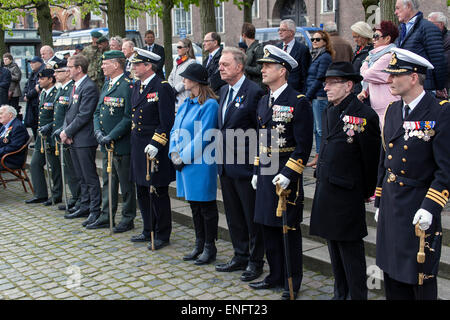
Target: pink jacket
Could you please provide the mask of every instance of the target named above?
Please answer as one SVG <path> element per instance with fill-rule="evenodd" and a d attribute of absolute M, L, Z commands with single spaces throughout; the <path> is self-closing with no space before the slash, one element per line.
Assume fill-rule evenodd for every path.
<path fill-rule="evenodd" d="M 370 98 L 370 102 L 372 107 L 378 114 L 380 122 L 380 126 L 382 126 L 384 121 L 384 114 L 387 107 L 391 102 L 399 100 L 400 96 L 394 96 L 391 94 L 388 82 L 389 73 L 381 72 L 388 66 L 391 59 L 391 54 L 387 53 L 380 58 L 369 68 L 367 63 L 365 60 L 360 70 L 361 75 L 364 77 L 363 81 L 367 82 L 369 86 L 367 92 Z M 385 45 L 372 50 L 371 53 L 375 53 L 384 49 Z"/>

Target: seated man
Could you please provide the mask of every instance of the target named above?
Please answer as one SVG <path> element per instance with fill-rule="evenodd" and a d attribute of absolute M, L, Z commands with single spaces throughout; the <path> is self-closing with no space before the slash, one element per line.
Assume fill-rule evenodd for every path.
<path fill-rule="evenodd" d="M 11 105 L 2 105 L 0 108 L 0 122 L 2 126 L 0 128 L 0 159 L 6 154 L 19 150 L 27 141 L 29 139 L 29 135 L 25 127 L 20 120 L 16 118 L 17 112 Z M 21 152 L 21 153 L 12 155 L 5 160 L 5 165 L 10 168 L 20 168 L 23 164 L 26 156 L 26 152 Z M 4 169 L 0 162 L 0 170 Z"/>

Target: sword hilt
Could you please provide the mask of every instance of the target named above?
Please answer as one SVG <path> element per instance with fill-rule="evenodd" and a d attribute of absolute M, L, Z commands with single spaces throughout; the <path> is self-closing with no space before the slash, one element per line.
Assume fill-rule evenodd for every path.
<path fill-rule="evenodd" d="M 59 156 L 60 152 L 59 151 L 58 144 L 60 144 L 55 137 L 55 156 Z"/>
<path fill-rule="evenodd" d="M 418 222 L 415 226 L 415 232 L 416 236 L 420 238 L 419 250 L 417 254 L 417 262 L 421 264 L 423 264 L 425 261 L 425 254 L 424 250 L 425 244 L 425 231 L 420 229 L 419 227 L 419 223 Z"/>
<path fill-rule="evenodd" d="M 287 209 L 287 198 L 291 192 L 291 190 L 287 190 L 283 189 L 277 182 L 276 187 L 276 192 L 279 197 L 278 206 L 277 205 L 276 216 L 278 217 L 282 217 L 283 211 L 285 212 Z"/>
<path fill-rule="evenodd" d="M 41 139 L 41 147 L 40 151 L 43 155 L 44 151 L 44 139 L 47 137 L 45 137 L 41 134 L 40 133 Z"/>
<path fill-rule="evenodd" d="M 115 142 L 111 141 L 110 146 L 110 148 L 107 147 L 107 145 L 105 145 L 105 149 L 107 150 L 108 155 L 107 172 L 107 173 L 111 173 L 112 171 L 112 156 L 114 147 L 114 143 Z"/>

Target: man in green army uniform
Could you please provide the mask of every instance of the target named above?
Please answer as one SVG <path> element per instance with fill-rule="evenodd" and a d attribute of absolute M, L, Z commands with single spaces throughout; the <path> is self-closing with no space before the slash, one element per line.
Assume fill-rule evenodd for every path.
<path fill-rule="evenodd" d="M 136 198 L 134 185 L 130 179 L 130 157 L 131 147 L 130 143 L 131 121 L 131 97 L 130 80 L 124 75 L 125 57 L 122 51 L 113 50 L 103 53 L 102 68 L 106 77 L 111 79 L 104 84 L 94 116 L 94 130 L 96 139 L 101 146 L 101 150 L 103 154 L 103 178 L 102 201 L 102 210 L 100 216 L 94 221 L 86 221 L 88 229 L 109 228 L 109 206 L 111 201 L 113 216 L 113 223 L 118 204 L 118 192 L 119 182 L 123 198 L 122 215 L 121 222 L 113 229 L 115 233 L 125 232 L 134 228 L 134 219 L 136 215 Z M 108 181 L 108 175 L 107 171 L 108 157 L 106 146 L 108 150 L 113 144 L 112 181 Z M 108 196 L 108 183 L 112 183 L 112 200 Z"/>
<path fill-rule="evenodd" d="M 57 83 L 62 84 L 56 95 L 54 107 L 53 128 L 52 140 L 60 140 L 59 136 L 62 129 L 67 108 L 69 104 L 70 96 L 73 90 L 74 82 L 71 80 L 69 70 L 66 66 L 68 62 L 64 61 L 57 63 L 53 67 L 55 71 L 55 76 Z M 79 205 L 76 205 L 80 197 L 80 182 L 75 174 L 75 170 L 70 156 L 69 147 L 67 144 L 64 148 L 64 153 L 63 157 L 64 161 L 64 174 L 65 180 L 69 187 L 72 195 L 71 199 L 68 200 L 68 205 L 69 209 L 74 207 L 78 210 Z M 65 204 L 58 206 L 58 209 L 62 210 L 66 209 Z"/>
<path fill-rule="evenodd" d="M 88 72 L 87 74 L 91 80 L 95 82 L 100 89 L 101 89 L 104 81 L 104 77 L 101 68 L 101 60 L 102 52 L 98 45 L 98 40 L 104 35 L 98 31 L 91 31 L 92 44 L 85 47 L 81 53 L 88 59 L 89 63 Z"/>
<path fill-rule="evenodd" d="M 54 139 L 52 143 L 51 134 L 53 127 L 53 122 L 54 104 L 57 91 L 55 84 L 56 80 L 54 76 L 54 69 L 43 69 L 38 75 L 40 88 L 43 89 L 40 95 L 38 127 L 39 136 L 36 142 L 30 165 L 31 177 L 34 190 L 34 198 L 26 201 L 27 204 L 32 203 L 43 203 L 47 206 L 52 205 L 52 197 L 55 204 L 60 203 L 62 199 L 62 186 L 60 164 L 55 154 Z M 46 163 L 44 151 L 45 151 L 51 171 L 52 183 L 51 198 L 48 198 L 47 184 L 44 172 L 44 166 Z M 45 136 L 46 151 L 44 148 L 43 141 Z"/>
<path fill-rule="evenodd" d="M 103 63 L 103 54 L 108 51 L 110 51 L 108 39 L 104 36 L 101 36 L 97 41 L 98 50 L 98 54 L 96 57 L 96 62 L 95 62 L 97 73 L 97 77 L 94 81 L 97 85 L 98 86 L 100 91 L 101 91 L 105 82 L 105 75 L 102 67 Z"/>

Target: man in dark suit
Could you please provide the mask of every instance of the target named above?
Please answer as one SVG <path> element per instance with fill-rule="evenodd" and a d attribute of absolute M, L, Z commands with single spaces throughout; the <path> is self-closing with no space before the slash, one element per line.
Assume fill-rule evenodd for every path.
<path fill-rule="evenodd" d="M 93 114 L 96 108 L 99 97 L 99 93 L 96 85 L 87 75 L 89 62 L 85 56 L 81 55 L 76 55 L 68 58 L 67 67 L 69 68 L 71 78 L 75 81 L 73 91 L 70 99 L 63 126 L 63 130 L 60 135 L 62 143 L 71 145 L 70 152 L 73 164 L 81 182 L 81 193 L 80 208 L 74 212 L 66 215 L 65 218 L 74 218 L 85 217 L 89 215 L 97 216 L 100 214 L 101 196 L 101 192 L 99 178 L 97 174 L 95 160 L 96 150 L 98 145 L 94 135 L 93 124 Z"/>
<path fill-rule="evenodd" d="M 210 32 L 205 35 L 203 42 L 203 47 L 204 51 L 208 52 L 208 57 L 203 62 L 203 66 L 207 69 L 208 73 L 208 81 L 210 86 L 216 94 L 219 94 L 219 89 L 227 83 L 221 79 L 219 69 L 219 62 L 221 55 L 222 50 L 221 43 L 221 39 L 219 35 L 214 32 Z"/>
<path fill-rule="evenodd" d="M 0 105 L 7 104 L 9 99 L 8 98 L 8 91 L 10 87 L 11 83 L 11 73 L 8 68 L 1 66 L 0 67 Z"/>
<path fill-rule="evenodd" d="M 298 64 L 299 65 L 289 73 L 288 83 L 293 89 L 298 91 L 301 93 L 305 93 L 307 88 L 305 87 L 307 74 L 311 61 L 311 55 L 307 46 L 295 39 L 296 25 L 294 21 L 290 19 L 282 20 L 278 30 L 281 42 L 277 46 L 291 55 Z"/>
<path fill-rule="evenodd" d="M 254 223 L 255 199 L 255 191 L 252 187 L 251 182 L 253 171 L 253 162 L 256 146 L 250 144 L 249 139 L 245 138 L 244 131 L 255 132 L 257 127 L 256 118 L 256 109 L 258 102 L 264 93 L 260 86 L 244 77 L 245 54 L 237 48 L 224 47 L 219 63 L 219 70 L 222 79 L 229 83 L 220 89 L 219 114 L 218 124 L 222 134 L 222 158 L 223 164 L 218 164 L 218 171 L 222 187 L 222 192 L 226 216 L 232 243 L 234 248 L 234 256 L 231 261 L 216 266 L 216 271 L 223 272 L 230 272 L 238 270 L 245 270 L 241 277 L 241 281 L 251 281 L 262 275 L 264 250 L 261 225 Z M 233 137 L 226 137 L 230 132 L 234 132 Z"/>
<path fill-rule="evenodd" d="M 303 190 L 303 170 L 311 152 L 313 136 L 313 123 L 312 108 L 307 98 L 291 88 L 286 79 L 287 73 L 297 66 L 297 62 L 287 53 L 276 46 L 266 45 L 264 49 L 265 53 L 264 57 L 258 61 L 263 64 L 262 73 L 263 83 L 269 87 L 270 92 L 259 101 L 257 109 L 258 135 L 258 152 L 255 158 L 252 185 L 256 191 L 255 222 L 263 225 L 263 232 L 265 251 L 270 270 L 268 275 L 262 281 L 250 283 L 250 287 L 256 289 L 265 289 L 279 287 L 285 288 L 281 299 L 289 299 L 290 295 L 286 268 L 285 255 L 290 255 L 290 265 L 294 295 L 296 297 L 301 285 L 303 275 L 302 262 L 302 239 L 300 225 L 302 219 L 304 195 Z M 282 189 L 291 191 L 287 199 L 286 219 L 287 223 L 285 235 L 288 239 L 288 254 L 285 250 L 283 231 L 283 219 L 276 215 L 279 197 L 276 193 L 277 183 Z"/>
<path fill-rule="evenodd" d="M 155 43 L 155 34 L 153 30 L 150 30 L 146 31 L 144 40 L 146 44 L 143 49 L 154 53 L 160 57 L 160 58 L 156 64 L 157 68 L 154 72 L 163 80 L 165 79 L 163 69 L 165 62 L 165 54 L 164 47 L 161 46 Z"/>
<path fill-rule="evenodd" d="M 27 130 L 20 120 L 16 118 L 17 112 L 12 106 L 6 105 L 2 105 L 0 108 L 0 123 L 3 127 L 0 127 L 0 158 L 7 154 L 18 150 L 28 141 L 29 137 Z M 26 155 L 26 151 L 7 157 L 5 163 L 9 168 L 19 168 L 23 165 Z M 0 163 L 0 169 L 3 169 L 1 165 Z"/>
<path fill-rule="evenodd" d="M 356 95 L 352 93 L 354 84 L 359 83 L 362 79 L 359 72 L 355 72 L 350 62 L 335 62 L 330 65 L 324 78 L 329 105 L 324 111 L 323 120 L 323 140 L 320 149 L 316 174 L 317 180 L 311 215 L 310 234 L 326 238 L 331 259 L 335 279 L 334 292 L 334 299 L 341 300 L 367 300 L 366 269 L 364 246 L 363 238 L 367 235 L 365 203 L 374 194 L 380 146 L 380 133 L 378 116 L 374 110 L 358 100 Z"/>
<path fill-rule="evenodd" d="M 139 80 L 133 85 L 131 102 L 132 109 L 131 146 L 131 180 L 136 183 L 136 190 L 138 201 L 142 216 L 144 228 L 142 233 L 131 238 L 131 242 L 147 242 L 151 240 L 151 226 L 155 232 L 154 246 L 156 250 L 169 245 L 172 227 L 171 218 L 170 198 L 168 192 L 168 185 L 175 180 L 175 170 L 168 156 L 170 131 L 173 125 L 175 116 L 175 98 L 171 86 L 156 75 L 153 69 L 160 57 L 154 53 L 135 47 L 136 53 L 132 61 L 135 74 Z M 152 159 L 157 159 L 157 168 L 153 174 L 147 171 L 147 155 Z M 146 180 L 146 171 L 150 176 L 150 180 Z M 152 249 L 151 242 L 147 248 Z M 150 187 L 156 189 L 151 191 Z"/>
<path fill-rule="evenodd" d="M 430 93 L 424 91 L 427 76 L 434 66 L 423 57 L 410 51 L 394 47 L 391 61 L 385 72 L 390 73 L 389 79 L 391 94 L 401 96 L 401 100 L 391 103 L 386 110 L 382 136 L 383 146 L 381 150 L 375 201 L 377 226 L 376 263 L 384 272 L 384 285 L 387 300 L 436 300 L 438 296 L 437 280 L 442 243 L 442 230 L 441 213 L 449 198 L 450 183 L 449 178 L 450 166 L 449 162 L 450 146 L 450 103 L 446 100 L 440 102 Z M 417 264 L 417 256 L 420 241 L 415 232 L 415 227 L 425 232 L 424 264 Z"/>

